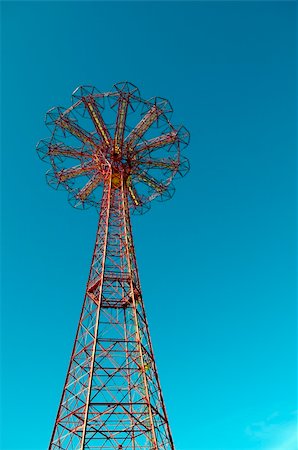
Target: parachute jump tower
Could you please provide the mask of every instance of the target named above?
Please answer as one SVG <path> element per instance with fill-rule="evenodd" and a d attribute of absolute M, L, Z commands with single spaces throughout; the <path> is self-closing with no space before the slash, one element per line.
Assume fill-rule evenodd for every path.
<path fill-rule="evenodd" d="M 37 150 L 41 159 L 51 164 L 51 168 L 47 173 L 47 182 L 56 189 L 62 187 L 68 191 L 69 201 L 75 207 L 84 209 L 94 205 L 100 211 L 95 244 L 83 305 L 70 362 L 50 443 L 49 450 L 120 450 L 173 450 L 174 446 L 170 430 L 153 353 L 142 296 L 131 229 L 130 212 L 142 214 L 147 211 L 152 199 L 166 200 L 172 197 L 174 190 L 172 183 L 174 177 L 184 176 L 189 168 L 188 160 L 181 155 L 181 150 L 188 144 L 189 134 L 183 126 L 175 127 L 170 122 L 171 107 L 168 101 L 158 97 L 148 100 L 142 99 L 138 90 L 132 83 L 122 82 L 115 85 L 111 92 L 101 93 L 91 86 L 81 86 L 74 91 L 72 105 L 67 109 L 60 107 L 49 110 L 46 116 L 46 124 L 52 132 L 51 138 L 38 142 Z"/>

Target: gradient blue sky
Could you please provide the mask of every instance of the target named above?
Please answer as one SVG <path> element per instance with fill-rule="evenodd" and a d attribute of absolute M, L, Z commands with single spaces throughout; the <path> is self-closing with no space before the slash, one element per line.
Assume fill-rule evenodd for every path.
<path fill-rule="evenodd" d="M 173 102 L 175 123 L 183 122 L 191 133 L 191 143 L 187 151 L 191 164 L 191 174 L 176 183 L 177 191 L 173 199 L 165 204 L 155 203 L 147 215 L 133 219 L 136 248 L 145 302 L 160 376 L 171 426 L 177 450 L 295 450 L 296 390 L 295 218 L 295 147 L 296 143 L 295 36 L 295 2 L 81 3 L 6 2 L 2 4 L 2 272 L 3 279 L 2 312 L 2 450 L 46 450 L 57 410 L 82 302 L 96 229 L 96 211 L 80 212 L 68 206 L 65 192 L 55 192 L 46 185 L 44 175 L 46 167 L 35 154 L 35 142 L 49 134 L 43 123 L 44 113 L 52 106 L 69 105 L 71 92 L 80 84 L 93 84 L 103 91 L 108 90 L 116 81 L 129 80 L 139 87 L 144 97 L 163 96 Z"/>

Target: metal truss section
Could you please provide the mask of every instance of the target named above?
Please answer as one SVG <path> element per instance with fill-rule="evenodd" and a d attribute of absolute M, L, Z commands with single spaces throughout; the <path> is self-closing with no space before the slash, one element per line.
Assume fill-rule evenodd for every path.
<path fill-rule="evenodd" d="M 51 138 L 40 141 L 37 147 L 40 158 L 52 165 L 47 174 L 48 183 L 55 188 L 63 187 L 68 191 L 71 204 L 76 207 L 97 206 L 100 212 L 95 245 L 82 310 L 55 424 L 48 450 L 175 450 L 157 372 L 142 296 L 131 229 L 130 212 L 145 213 L 152 199 L 166 200 L 174 194 L 174 188 L 172 182 L 175 176 L 184 176 L 189 170 L 188 160 L 180 153 L 188 143 L 189 135 L 184 127 L 174 127 L 168 119 L 172 109 L 168 101 L 161 98 L 142 100 L 138 89 L 129 82 L 115 84 L 113 91 L 102 94 L 91 86 L 82 86 L 76 89 L 73 95 L 73 105 L 69 108 L 53 108 L 47 113 L 46 122 L 52 133 Z"/>

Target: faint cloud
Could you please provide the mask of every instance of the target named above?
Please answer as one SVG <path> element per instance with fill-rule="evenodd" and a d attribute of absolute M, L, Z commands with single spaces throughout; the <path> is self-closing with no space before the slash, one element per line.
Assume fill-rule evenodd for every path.
<path fill-rule="evenodd" d="M 264 450 L 297 450 L 298 446 L 298 442 L 297 437 L 298 433 L 297 426 L 297 411 L 294 411 L 286 417 L 282 415 L 278 412 L 274 412 L 263 421 L 256 422 L 248 426 L 245 431 L 248 436 L 253 440 L 259 442 Z"/>
<path fill-rule="evenodd" d="M 264 420 L 262 421 L 256 422 L 247 427 L 245 431 L 247 435 L 256 440 L 264 440 L 270 437 L 278 425 L 275 421 L 275 420 L 278 416 L 278 412 L 274 412 Z"/>

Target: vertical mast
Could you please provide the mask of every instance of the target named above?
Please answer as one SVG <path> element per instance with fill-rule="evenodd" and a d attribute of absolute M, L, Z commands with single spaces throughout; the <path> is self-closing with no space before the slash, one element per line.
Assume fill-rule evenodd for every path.
<path fill-rule="evenodd" d="M 135 449 L 174 449 L 159 384 L 142 298 L 134 249 L 124 176 L 119 174 L 118 178 L 111 176 L 104 186 L 99 223 L 83 308 L 67 377 L 51 442 L 50 449 L 83 449 L 87 448 L 104 449 L 124 448 Z M 75 402 L 76 408 L 70 408 Z"/>

